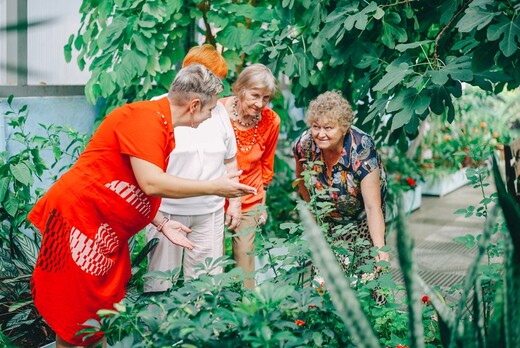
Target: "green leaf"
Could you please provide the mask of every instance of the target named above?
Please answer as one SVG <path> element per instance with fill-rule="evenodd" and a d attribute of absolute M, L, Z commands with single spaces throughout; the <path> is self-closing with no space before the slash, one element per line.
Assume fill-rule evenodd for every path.
<path fill-rule="evenodd" d="M 136 49 L 142 53 L 146 55 L 148 55 L 152 54 L 155 50 L 155 40 L 145 39 L 139 32 L 135 32 L 132 36 L 132 40 L 135 44 Z"/>
<path fill-rule="evenodd" d="M 467 56 L 453 57 L 455 56 L 449 56 L 446 60 L 446 65 L 438 70 L 429 71 L 432 78 L 432 82 L 439 85 L 443 85 L 447 83 L 450 76 L 454 80 L 467 81 L 471 81 L 473 78 L 473 72 L 471 68 L 471 57 Z"/>
<path fill-rule="evenodd" d="M 402 90 L 392 99 L 390 101 L 387 108 L 387 111 L 392 112 L 399 111 L 393 116 L 391 130 L 391 132 L 409 123 L 413 119 L 414 115 L 421 115 L 426 111 L 430 103 L 430 96 L 419 94 L 414 90 Z M 415 117 L 415 122 L 417 122 L 417 117 Z"/>
<path fill-rule="evenodd" d="M 431 98 L 430 107 L 432 111 L 436 114 L 440 115 L 444 113 L 448 108 L 449 118 L 453 119 L 455 114 L 455 110 L 451 96 L 451 94 L 447 88 L 443 85 L 433 85 L 428 88 L 431 92 Z"/>
<path fill-rule="evenodd" d="M 496 158 L 493 155 L 493 173 L 498 195 L 498 200 L 503 212 L 506 222 L 506 224 L 509 230 L 514 249 L 514 256 L 515 256 L 517 265 L 520 264 L 520 229 L 517 227 L 520 226 L 520 208 L 512 196 L 507 192 L 499 170 Z"/>
<path fill-rule="evenodd" d="M 403 44 L 399 44 L 395 46 L 395 49 L 400 52 L 403 52 L 407 50 L 412 49 L 423 46 L 424 45 L 425 46 L 430 44 L 434 41 L 432 40 L 422 40 L 420 41 L 413 42 L 411 43 Z"/>
<path fill-rule="evenodd" d="M 6 195 L 9 187 L 10 178 L 8 177 L 1 177 L 0 180 L 0 203 L 2 202 Z"/>
<path fill-rule="evenodd" d="M 242 16 L 259 22 L 270 22 L 273 18 L 273 10 L 267 7 L 263 6 L 257 6 L 257 7 L 247 4 L 232 4 L 225 8 L 238 16 Z"/>
<path fill-rule="evenodd" d="M 74 37 L 74 35 L 71 35 L 67 43 L 64 47 L 64 49 L 65 61 L 69 64 L 72 58 L 72 45 Z"/>
<path fill-rule="evenodd" d="M 24 163 L 23 162 L 15 165 L 11 165 L 10 168 L 11 173 L 17 181 L 23 184 L 24 185 L 31 185 L 34 183 L 34 179 L 31 172 L 30 168 Z"/>
<path fill-rule="evenodd" d="M 229 49 L 235 49 L 240 48 L 241 36 L 244 31 L 248 30 L 240 26 L 240 28 L 234 25 L 229 25 L 222 30 L 217 34 L 218 39 L 221 44 Z"/>
<path fill-rule="evenodd" d="M 165 6 L 163 3 L 159 2 L 146 1 L 143 6 L 142 9 L 143 13 L 147 13 L 155 18 L 160 22 L 164 21 L 169 18 L 167 18 L 167 11 Z"/>
<path fill-rule="evenodd" d="M 395 42 L 406 42 L 408 39 L 407 33 L 400 23 L 402 18 L 395 12 L 390 12 L 383 17 L 383 34 L 381 38 L 382 43 L 391 49 L 395 47 Z"/>
<path fill-rule="evenodd" d="M 401 63 L 399 59 L 392 62 L 386 69 L 386 73 L 373 88 L 374 91 L 378 91 L 387 92 L 394 87 L 401 83 L 405 77 L 413 73 L 413 71 L 408 63 L 409 62 L 402 62 Z"/>
<path fill-rule="evenodd" d="M 499 23 L 491 25 L 488 29 L 487 36 L 488 40 L 493 41 L 498 40 L 502 35 L 502 40 L 500 41 L 499 46 L 502 52 L 506 57 L 510 57 L 517 51 L 520 40 L 520 18 L 518 18 L 514 21 L 509 20 L 506 16 L 500 16 L 499 19 Z"/>
<path fill-rule="evenodd" d="M 493 19 L 497 13 L 491 12 L 482 7 L 474 6 L 469 6 L 466 10 L 464 15 L 458 23 L 457 22 L 456 28 L 458 28 L 460 32 L 466 33 L 470 32 L 475 29 L 480 30 L 489 24 Z"/>
<path fill-rule="evenodd" d="M 290 53 L 289 53 L 284 56 L 283 61 L 284 67 L 284 71 L 287 76 L 292 77 L 295 71 L 298 66 L 298 62 L 294 54 Z"/>
<path fill-rule="evenodd" d="M 10 192 L 6 193 L 6 197 L 3 202 L 4 204 L 4 208 L 9 215 L 13 217 L 15 216 L 18 210 L 19 200 Z"/>
<path fill-rule="evenodd" d="M 378 8 L 377 4 L 375 2 L 371 2 L 371 3 L 360 11 L 352 15 L 347 16 L 344 23 L 344 26 L 347 31 L 351 31 L 353 27 L 361 31 L 365 30 L 368 23 L 368 18 L 371 13 L 375 13 Z"/>
<path fill-rule="evenodd" d="M 121 37 L 121 36 L 126 29 L 128 24 L 128 20 L 123 17 L 116 17 L 106 28 L 106 29 L 100 32 L 98 39 L 98 45 L 100 49 L 104 51 L 117 46 L 117 42 Z"/>

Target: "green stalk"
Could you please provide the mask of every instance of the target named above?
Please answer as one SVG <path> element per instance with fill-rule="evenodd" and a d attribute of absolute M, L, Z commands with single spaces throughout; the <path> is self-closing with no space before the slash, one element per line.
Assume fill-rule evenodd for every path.
<path fill-rule="evenodd" d="M 337 314 L 343 321 L 356 346 L 369 348 L 372 347 L 380 347 L 379 340 L 374 331 L 356 296 L 355 292 L 350 287 L 342 270 L 325 239 L 321 230 L 314 220 L 313 216 L 303 205 L 299 205 L 299 212 L 309 244 L 312 254 L 313 261 L 320 271 L 320 275 L 324 278 L 327 290 L 336 309 Z"/>
<path fill-rule="evenodd" d="M 407 295 L 409 314 L 409 326 L 410 346 L 418 348 L 424 347 L 424 329 L 422 320 L 421 299 L 415 281 L 415 267 L 413 263 L 413 241 L 408 232 L 402 204 L 402 196 L 398 196 L 398 202 L 397 233 L 396 237 L 397 243 L 398 258 L 402 273 Z"/>

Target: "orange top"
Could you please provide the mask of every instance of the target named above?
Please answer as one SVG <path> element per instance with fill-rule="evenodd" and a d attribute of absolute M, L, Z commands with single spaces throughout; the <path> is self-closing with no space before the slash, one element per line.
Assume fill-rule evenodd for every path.
<path fill-rule="evenodd" d="M 41 248 L 32 278 L 32 295 L 37 309 L 56 334 L 72 344 L 81 345 L 92 343 L 100 338 L 101 333 L 82 342 L 82 336 L 75 336 L 84 322 L 91 318 L 98 319 L 96 312 L 100 309 L 110 309 L 124 297 L 126 285 L 131 275 L 128 240 L 153 220 L 159 207 L 160 198 L 148 196 L 140 189 L 132 170 L 129 157 L 134 156 L 152 163 L 166 170 L 169 156 L 174 147 L 169 101 L 165 98 L 161 100 L 132 103 L 116 109 L 106 117 L 77 161 L 68 172 L 63 175 L 35 205 L 27 218 L 42 232 Z"/>
<path fill-rule="evenodd" d="M 255 132 L 256 127 L 243 131 L 233 126 L 237 140 L 237 155 L 238 169 L 243 171 L 239 178 L 241 183 L 251 186 L 257 189 L 257 195 L 250 194 L 242 197 L 242 212 L 248 211 L 256 205 L 261 203 L 265 194 L 263 186 L 268 184 L 272 181 L 274 174 L 274 164 L 275 152 L 280 129 L 280 118 L 272 109 L 265 107 L 261 112 L 262 117 Z M 233 97 L 220 98 L 220 102 L 225 105 L 227 100 Z"/>

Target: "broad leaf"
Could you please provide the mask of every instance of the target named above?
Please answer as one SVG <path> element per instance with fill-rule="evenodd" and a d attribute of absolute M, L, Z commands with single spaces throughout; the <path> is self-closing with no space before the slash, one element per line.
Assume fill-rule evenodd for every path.
<path fill-rule="evenodd" d="M 10 166 L 10 170 L 12 175 L 13 175 L 16 180 L 24 185 L 31 185 L 34 183 L 34 179 L 30 170 L 28 166 L 24 163 L 18 163 L 18 164 Z"/>
<path fill-rule="evenodd" d="M 414 90 L 407 90 L 399 92 L 397 96 L 390 100 L 387 109 L 390 112 L 396 112 L 393 117 L 391 131 L 393 131 L 409 123 L 413 118 L 415 123 L 418 123 L 417 115 L 423 114 L 427 109 L 430 103 L 430 98 L 431 97 L 419 94 Z"/>
<path fill-rule="evenodd" d="M 499 44 L 499 46 L 504 56 L 509 57 L 513 55 L 517 50 L 520 43 L 520 18 L 517 18 L 514 22 L 503 16 L 499 17 L 499 23 L 491 25 L 488 29 L 487 36 L 488 40 L 493 41 L 498 40 L 501 36 L 502 38 Z"/>
<path fill-rule="evenodd" d="M 391 49 L 395 47 L 396 42 L 406 42 L 408 38 L 407 34 L 405 30 L 400 23 L 401 23 L 401 18 L 396 12 L 391 12 L 383 17 L 383 36 L 381 37 L 382 43 Z"/>
<path fill-rule="evenodd" d="M 98 40 L 98 44 L 100 49 L 104 51 L 112 47 L 117 46 L 117 42 L 121 37 L 122 33 L 126 30 L 128 23 L 127 19 L 120 17 L 115 17 L 113 22 L 109 24 L 105 30 L 101 31 Z"/>
<path fill-rule="evenodd" d="M 439 85 L 443 85 L 447 83 L 450 77 L 454 80 L 467 81 L 471 81 L 473 78 L 473 72 L 471 68 L 471 58 L 467 56 L 455 57 L 451 56 L 446 58 L 447 64 L 443 67 L 438 70 L 434 70 L 430 72 L 432 78 L 432 82 Z"/>
<path fill-rule="evenodd" d="M 397 60 L 388 65 L 386 69 L 386 73 L 373 88 L 374 91 L 379 91 L 386 92 L 401 83 L 405 77 L 413 73 L 413 71 L 410 66 L 407 62 L 400 62 Z"/>
<path fill-rule="evenodd" d="M 473 6 L 466 9 L 465 14 L 457 24 L 456 27 L 461 32 L 465 33 L 470 32 L 475 29 L 480 30 L 489 24 L 497 14 L 497 13 L 489 11 L 482 7 Z"/>

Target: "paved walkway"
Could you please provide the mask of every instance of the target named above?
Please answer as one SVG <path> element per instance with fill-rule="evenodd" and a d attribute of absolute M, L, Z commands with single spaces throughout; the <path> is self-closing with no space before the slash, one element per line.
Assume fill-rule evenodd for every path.
<path fill-rule="evenodd" d="M 465 278 L 466 272 L 474 258 L 475 249 L 468 250 L 464 244 L 452 241 L 456 237 L 470 234 L 475 235 L 482 233 L 484 225 L 484 218 L 475 216 L 467 218 L 463 215 L 454 215 L 455 211 L 461 208 L 465 208 L 471 205 L 477 205 L 482 198 L 481 192 L 470 185 L 466 185 L 442 197 L 432 196 L 422 196 L 422 203 L 419 209 L 412 212 L 409 216 L 408 224 L 409 230 L 414 240 L 414 250 L 413 254 L 416 266 L 419 274 L 427 284 L 431 286 L 438 285 L 442 287 L 449 287 Z M 397 281 L 402 280 L 398 264 L 395 247 L 395 223 L 393 228 L 389 233 L 388 243 L 393 247 L 391 254 L 392 271 L 396 276 Z M 496 190 L 491 184 L 486 190 L 487 194 Z"/>

